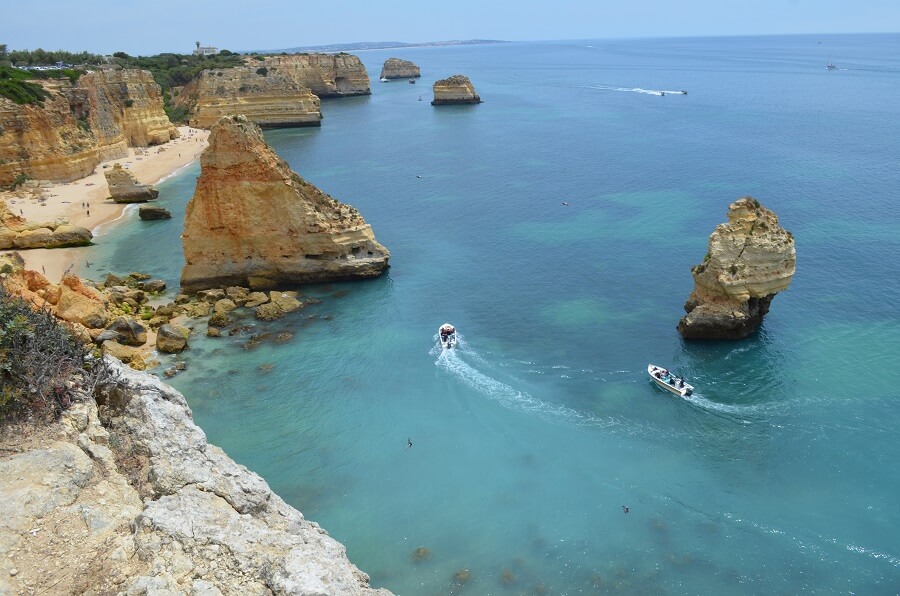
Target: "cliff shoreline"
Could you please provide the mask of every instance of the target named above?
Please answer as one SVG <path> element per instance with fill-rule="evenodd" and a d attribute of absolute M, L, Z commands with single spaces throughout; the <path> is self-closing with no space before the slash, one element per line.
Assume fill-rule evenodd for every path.
<path fill-rule="evenodd" d="M 261 477 L 230 459 L 222 450 L 208 443 L 202 430 L 193 423 L 191 411 L 181 393 L 149 374 L 132 370 L 114 358 L 106 357 L 115 379 L 96 399 L 86 396 L 50 427 L 29 438 L 5 436 L 0 443 L 0 497 L 0 546 L 9 554 L 0 577 L 0 594 L 27 591 L 66 593 L 323 594 L 389 596 L 388 590 L 370 588 L 368 576 L 347 559 L 345 547 L 275 494 Z M 58 569 L 61 560 L 70 562 L 68 568 Z"/>

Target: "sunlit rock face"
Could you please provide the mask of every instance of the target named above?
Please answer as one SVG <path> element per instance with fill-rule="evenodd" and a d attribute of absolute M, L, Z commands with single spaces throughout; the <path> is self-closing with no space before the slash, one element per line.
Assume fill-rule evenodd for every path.
<path fill-rule="evenodd" d="M 692 268 L 695 286 L 685 305 L 687 315 L 681 319 L 677 330 L 687 339 L 736 339 L 746 337 L 756 330 L 769 310 L 770 303 L 776 294 L 788 288 L 795 272 L 796 258 L 793 235 L 779 225 L 777 216 L 750 197 L 744 197 L 729 205 L 728 222 L 718 225 L 709 238 L 707 255 L 702 263 Z"/>
<path fill-rule="evenodd" d="M 209 147 L 201 156 L 201 172 L 194 195 L 187 207 L 182 239 L 186 263 L 181 276 L 182 289 L 187 292 L 226 286 L 261 287 L 376 277 L 388 267 L 389 251 L 376 241 L 371 227 L 355 209 L 334 199 L 300 177 L 266 144 L 259 127 L 242 117 L 225 117 L 212 128 Z"/>
<path fill-rule="evenodd" d="M 82 76 L 73 84 L 68 79 L 33 81 L 43 86 L 49 96 L 41 103 L 19 105 L 6 98 L 0 98 L 0 185 L 9 185 L 20 173 L 37 180 L 70 181 L 89 175 L 101 161 L 127 156 L 129 146 L 140 147 L 162 143 L 178 137 L 178 132 L 164 112 L 161 91 L 148 71 L 124 69 L 91 72 Z"/>

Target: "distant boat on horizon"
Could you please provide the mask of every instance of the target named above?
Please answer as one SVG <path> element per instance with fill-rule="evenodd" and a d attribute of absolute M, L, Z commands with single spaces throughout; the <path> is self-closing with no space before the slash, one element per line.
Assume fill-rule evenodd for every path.
<path fill-rule="evenodd" d="M 826 66 L 827 71 L 828 70 L 836 70 L 839 68 L 832 62 L 830 60 Z"/>

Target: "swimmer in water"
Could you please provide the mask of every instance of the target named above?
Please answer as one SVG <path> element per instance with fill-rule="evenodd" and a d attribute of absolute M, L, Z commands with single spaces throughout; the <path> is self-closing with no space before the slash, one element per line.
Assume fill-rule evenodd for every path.
<path fill-rule="evenodd" d="M 624 513 L 627 514 L 629 513 L 629 507 L 625 505 L 623 505 L 622 508 Z"/>
<path fill-rule="evenodd" d="M 407 446 L 406 444 L 406 449 L 407 449 L 411 448 L 413 444 L 410 437 L 409 439 L 408 437 Z"/>

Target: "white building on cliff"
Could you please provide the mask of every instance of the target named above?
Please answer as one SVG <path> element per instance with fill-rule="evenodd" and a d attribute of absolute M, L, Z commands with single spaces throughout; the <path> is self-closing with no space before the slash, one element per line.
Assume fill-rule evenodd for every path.
<path fill-rule="evenodd" d="M 219 50 L 218 48 L 210 46 L 206 47 L 201 47 L 199 40 L 194 44 L 196 44 L 196 48 L 193 52 L 194 55 L 201 55 L 205 56 L 218 54 Z"/>

